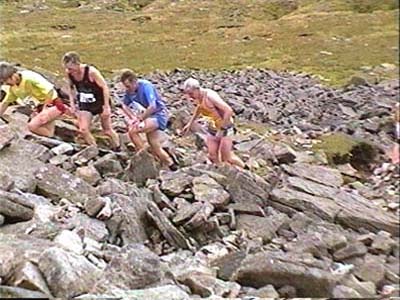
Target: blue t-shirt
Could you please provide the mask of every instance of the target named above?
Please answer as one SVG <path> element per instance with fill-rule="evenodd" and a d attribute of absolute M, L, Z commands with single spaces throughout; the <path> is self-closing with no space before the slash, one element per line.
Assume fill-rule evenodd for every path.
<path fill-rule="evenodd" d="M 153 114 L 167 114 L 167 109 L 164 101 L 160 97 L 152 83 L 148 81 L 140 78 L 137 82 L 138 86 L 137 90 L 133 93 L 127 92 L 124 97 L 123 103 L 129 107 L 135 107 L 137 102 L 138 103 L 145 108 L 147 108 L 151 105 L 155 106 L 156 110 Z"/>

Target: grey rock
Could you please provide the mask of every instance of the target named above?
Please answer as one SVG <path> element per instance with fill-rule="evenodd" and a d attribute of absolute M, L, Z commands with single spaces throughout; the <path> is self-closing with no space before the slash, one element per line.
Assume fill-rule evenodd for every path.
<path fill-rule="evenodd" d="M 283 169 L 288 173 L 292 175 L 300 177 L 320 183 L 326 185 L 336 187 L 340 187 L 343 183 L 343 179 L 341 175 L 340 171 L 323 166 L 319 166 L 315 165 L 301 163 L 297 163 L 292 165 L 282 165 Z"/>
<path fill-rule="evenodd" d="M 87 164 L 88 162 L 98 156 L 99 152 L 99 151 L 96 145 L 92 145 L 85 148 L 79 152 L 72 156 L 72 161 L 74 161 L 74 163 L 80 166 Z"/>
<path fill-rule="evenodd" d="M 107 227 L 111 235 L 111 241 L 120 236 L 123 245 L 127 245 L 131 243 L 136 243 L 143 242 L 148 239 L 147 233 L 147 229 L 150 225 L 146 217 L 147 209 L 147 204 L 151 196 L 144 193 L 135 197 L 131 197 L 118 194 L 111 194 L 109 197 L 113 203 L 114 208 L 112 217 L 106 221 Z"/>
<path fill-rule="evenodd" d="M 1 174 L 0 177 L 0 190 L 9 191 L 14 187 L 14 182 L 10 175 L 5 174 Z"/>
<path fill-rule="evenodd" d="M 161 186 L 160 187 L 161 189 L 166 195 L 171 196 L 177 196 L 179 195 L 189 187 L 190 187 L 193 179 L 193 177 L 181 171 L 173 172 L 164 171 L 160 173 Z"/>
<path fill-rule="evenodd" d="M 296 288 L 290 285 L 285 285 L 278 289 L 278 291 L 279 295 L 284 298 L 293 298 L 297 296 L 297 293 Z"/>
<path fill-rule="evenodd" d="M 0 213 L 5 217 L 7 222 L 13 222 L 11 223 L 22 221 L 26 221 L 31 219 L 34 215 L 33 206 L 28 202 L 26 200 L 22 195 L 12 193 L 0 190 Z"/>
<path fill-rule="evenodd" d="M 7 125 L 0 125 L 0 151 L 4 148 L 10 145 L 12 140 L 14 139 L 16 135 L 15 134 Z"/>
<path fill-rule="evenodd" d="M 282 210 L 281 204 L 292 209 L 295 208 L 300 211 L 304 211 L 312 215 L 317 215 L 323 219 L 331 222 L 335 219 L 342 224 L 346 226 L 357 230 L 362 227 L 375 232 L 381 230 L 385 230 L 394 234 L 399 231 L 398 220 L 388 213 L 381 211 L 377 211 L 375 207 L 366 199 L 360 196 L 297 177 L 290 177 L 289 182 L 296 190 L 286 187 L 279 189 L 273 189 L 272 194 L 271 205 Z"/>
<path fill-rule="evenodd" d="M 239 293 L 240 289 L 240 285 L 236 283 L 232 282 L 225 282 L 212 276 L 204 274 L 190 273 L 183 276 L 178 277 L 178 281 L 188 286 L 193 294 L 200 295 L 202 298 L 212 296 L 212 295 L 219 296 L 224 296 L 230 298 L 236 298 Z"/>
<path fill-rule="evenodd" d="M 357 242 L 356 243 L 348 245 L 347 247 L 340 249 L 335 252 L 334 252 L 333 256 L 335 260 L 340 261 L 351 258 L 355 257 L 364 256 L 368 251 L 367 247 L 364 244 Z"/>
<path fill-rule="evenodd" d="M 100 270 L 92 264 L 83 256 L 78 255 L 56 247 L 51 247 L 43 252 L 39 260 L 39 269 L 43 274 L 53 295 L 57 297 L 61 297 L 68 298 L 77 296 L 81 294 L 89 292 L 91 288 L 95 283 L 100 274 Z"/>
<path fill-rule="evenodd" d="M 159 173 L 159 169 L 154 158 L 151 154 L 146 151 L 141 151 L 136 154 L 130 161 L 128 166 L 125 171 L 125 175 L 127 179 L 135 183 L 140 186 L 144 186 L 148 179 L 154 179 L 158 177 Z"/>
<path fill-rule="evenodd" d="M 390 253 L 397 243 L 392 239 L 390 233 L 382 231 L 380 231 L 374 238 L 371 247 L 371 252 L 375 253 L 376 254 L 382 254 L 380 253 L 388 254 Z"/>
<path fill-rule="evenodd" d="M 217 207 L 222 207 L 226 205 L 229 201 L 230 197 L 229 193 L 224 190 L 222 186 L 213 179 L 207 175 L 203 175 L 193 179 L 193 185 L 192 189 L 195 199 L 196 200 L 202 202 L 208 202 L 213 205 Z"/>
<path fill-rule="evenodd" d="M 37 263 L 39 257 L 44 250 L 52 246 L 54 244 L 48 240 L 31 237 L 32 236 L 21 234 L 15 234 L 11 233 L 7 234 L 0 233 L 0 277 L 5 278 L 11 276 L 11 272 L 17 268 L 17 266 L 23 263 L 27 260 Z"/>
<path fill-rule="evenodd" d="M 36 172 L 35 177 L 37 181 L 37 186 L 41 194 L 50 198 L 58 202 L 61 198 L 65 198 L 74 203 L 80 203 L 84 204 L 87 199 L 92 197 L 96 197 L 96 190 L 83 180 L 53 165 L 48 164 L 41 168 Z"/>
<path fill-rule="evenodd" d="M 54 241 L 56 245 L 68 251 L 70 251 L 74 253 L 79 255 L 83 253 L 83 243 L 80 236 L 75 232 L 68 230 L 62 230 L 54 239 Z"/>
<path fill-rule="evenodd" d="M 366 255 L 364 259 L 364 263 L 355 267 L 353 274 L 363 281 L 368 282 L 373 282 L 378 287 L 383 281 L 385 277 L 385 270 L 384 263 L 377 256 L 373 255 Z"/>
<path fill-rule="evenodd" d="M 43 276 L 40 271 L 36 265 L 29 261 L 25 261 L 20 264 L 14 271 L 11 277 L 8 281 L 8 284 L 17 287 L 23 288 L 40 292 L 52 297 L 51 293 Z"/>
<path fill-rule="evenodd" d="M 126 246 L 117 254 L 110 261 L 96 285 L 94 289 L 97 293 L 105 293 L 115 288 L 127 290 L 144 288 L 157 283 L 161 280 L 162 273 L 159 259 L 157 255 L 141 244 L 131 244 Z"/>
<path fill-rule="evenodd" d="M 84 236 L 92 239 L 99 242 L 104 242 L 110 234 L 107 229 L 105 223 L 99 220 L 88 217 L 86 214 L 78 213 L 71 218 L 66 220 L 66 225 L 68 228 L 72 228 L 77 232 L 83 232 Z"/>
<path fill-rule="evenodd" d="M 94 166 L 84 166 L 77 168 L 77 169 L 75 173 L 76 176 L 82 179 L 92 186 L 95 186 L 101 179 L 101 177 L 99 173 Z"/>
<path fill-rule="evenodd" d="M 249 235 L 250 238 L 261 237 L 264 243 L 270 242 L 276 235 L 276 231 L 280 228 L 285 224 L 289 223 L 289 218 L 285 214 L 281 214 L 271 217 L 258 217 L 244 214 L 237 217 L 237 229 L 246 231 Z"/>
<path fill-rule="evenodd" d="M 110 153 L 98 159 L 93 165 L 102 176 L 111 176 L 111 175 L 115 176 L 123 172 L 123 169 L 120 162 L 115 154 Z"/>
<path fill-rule="evenodd" d="M 57 146 L 52 148 L 51 151 L 53 153 L 56 155 L 70 154 L 74 151 L 74 147 L 71 144 L 67 143 L 63 143 Z"/>
<path fill-rule="evenodd" d="M 299 297 L 325 297 L 331 294 L 336 280 L 329 271 L 311 266 L 312 260 L 307 262 L 301 260 L 299 256 L 295 256 L 278 252 L 265 252 L 249 255 L 241 262 L 241 266 L 237 269 L 233 276 L 234 280 L 242 285 L 250 286 L 258 288 L 270 284 L 279 286 L 286 285 L 291 285 L 296 288 Z"/>
<path fill-rule="evenodd" d="M 279 298 L 280 295 L 278 293 L 275 289 L 273 285 L 267 285 L 255 291 L 252 295 L 260 298 Z"/>
<path fill-rule="evenodd" d="M 103 197 L 97 197 L 95 198 L 90 198 L 86 200 L 85 205 L 85 210 L 87 214 L 91 217 L 95 217 L 103 208 L 106 204 L 107 200 Z"/>
<path fill-rule="evenodd" d="M 40 292 L 29 289 L 0 285 L 0 297 L 3 298 L 48 298 L 48 295 L 45 294 Z"/>
<path fill-rule="evenodd" d="M 335 287 L 333 291 L 333 297 L 338 298 L 362 298 L 362 296 L 355 290 L 349 287 L 343 286 L 344 285 L 339 285 Z"/>
<path fill-rule="evenodd" d="M 165 285 L 157 287 L 144 289 L 130 290 L 118 290 L 120 289 L 113 290 L 107 295 L 83 295 L 76 298 L 79 299 L 100 299 L 117 297 L 121 297 L 122 299 L 141 300 L 162 300 L 166 299 L 171 300 L 187 300 L 191 299 L 189 295 L 184 291 L 180 288 L 174 285 Z"/>
<path fill-rule="evenodd" d="M 96 188 L 97 191 L 100 196 L 106 196 L 112 194 L 120 194 L 127 195 L 129 194 L 129 190 L 128 185 L 124 182 L 118 179 L 114 178 L 108 178 L 107 180 L 103 182 L 98 186 Z"/>
<path fill-rule="evenodd" d="M 0 153 L 0 177 L 7 175 L 14 183 L 15 187 L 22 191 L 30 192 L 34 192 L 36 187 L 36 182 L 35 175 L 38 169 L 43 166 L 43 163 L 34 157 L 34 152 L 30 150 L 26 146 L 26 151 L 25 153 L 22 144 L 17 143 L 13 143 L 10 147 L 3 149 Z M 32 155 L 26 155 L 26 153 L 30 153 Z"/>

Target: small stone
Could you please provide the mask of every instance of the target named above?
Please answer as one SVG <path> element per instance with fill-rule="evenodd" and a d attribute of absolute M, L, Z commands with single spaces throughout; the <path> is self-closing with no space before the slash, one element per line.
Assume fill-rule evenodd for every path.
<path fill-rule="evenodd" d="M 399 203 L 396 203 L 392 202 L 388 204 L 387 207 L 392 210 L 397 210 L 399 207 Z"/>
<path fill-rule="evenodd" d="M 55 155 L 70 154 L 74 151 L 74 147 L 71 144 L 67 143 L 63 143 L 51 149 L 51 152 L 55 154 Z"/>
<path fill-rule="evenodd" d="M 91 185 L 96 185 L 101 179 L 101 177 L 99 173 L 94 166 L 83 166 L 85 167 L 81 167 L 77 168 L 76 173 L 75 175 L 82 179 Z"/>

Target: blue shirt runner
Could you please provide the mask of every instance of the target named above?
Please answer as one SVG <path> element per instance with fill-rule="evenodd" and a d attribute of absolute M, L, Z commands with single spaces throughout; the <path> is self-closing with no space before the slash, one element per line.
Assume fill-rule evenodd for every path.
<path fill-rule="evenodd" d="M 147 80 L 142 79 L 138 79 L 137 84 L 138 85 L 137 90 L 133 93 L 126 92 L 122 102 L 135 112 L 139 111 L 138 110 L 138 104 L 147 109 L 150 106 L 155 106 L 155 111 L 151 117 L 157 118 L 159 129 L 163 130 L 166 128 L 168 119 L 168 111 L 166 107 L 165 103 L 161 98 L 154 87 L 152 83 Z"/>

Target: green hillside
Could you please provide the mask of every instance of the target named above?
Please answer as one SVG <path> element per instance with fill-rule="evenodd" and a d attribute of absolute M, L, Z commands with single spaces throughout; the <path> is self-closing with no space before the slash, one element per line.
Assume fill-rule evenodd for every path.
<path fill-rule="evenodd" d="M 1 5 L 1 51 L 0 56 L 4 59 L 16 61 L 30 67 L 40 66 L 56 73 L 62 73 L 60 58 L 65 51 L 74 50 L 80 52 L 84 60 L 96 65 L 107 74 L 125 67 L 130 67 L 139 72 L 150 72 L 157 69 L 166 70 L 177 68 L 229 69 L 244 68 L 248 66 L 305 72 L 318 75 L 329 84 L 336 85 L 346 83 L 351 76 L 361 74 L 372 80 L 378 80 L 396 77 L 398 73 L 398 1 L 350 0 L 274 0 L 198 1 L 194 0 L 88 1 L 44 1 L 3 1 Z"/>

